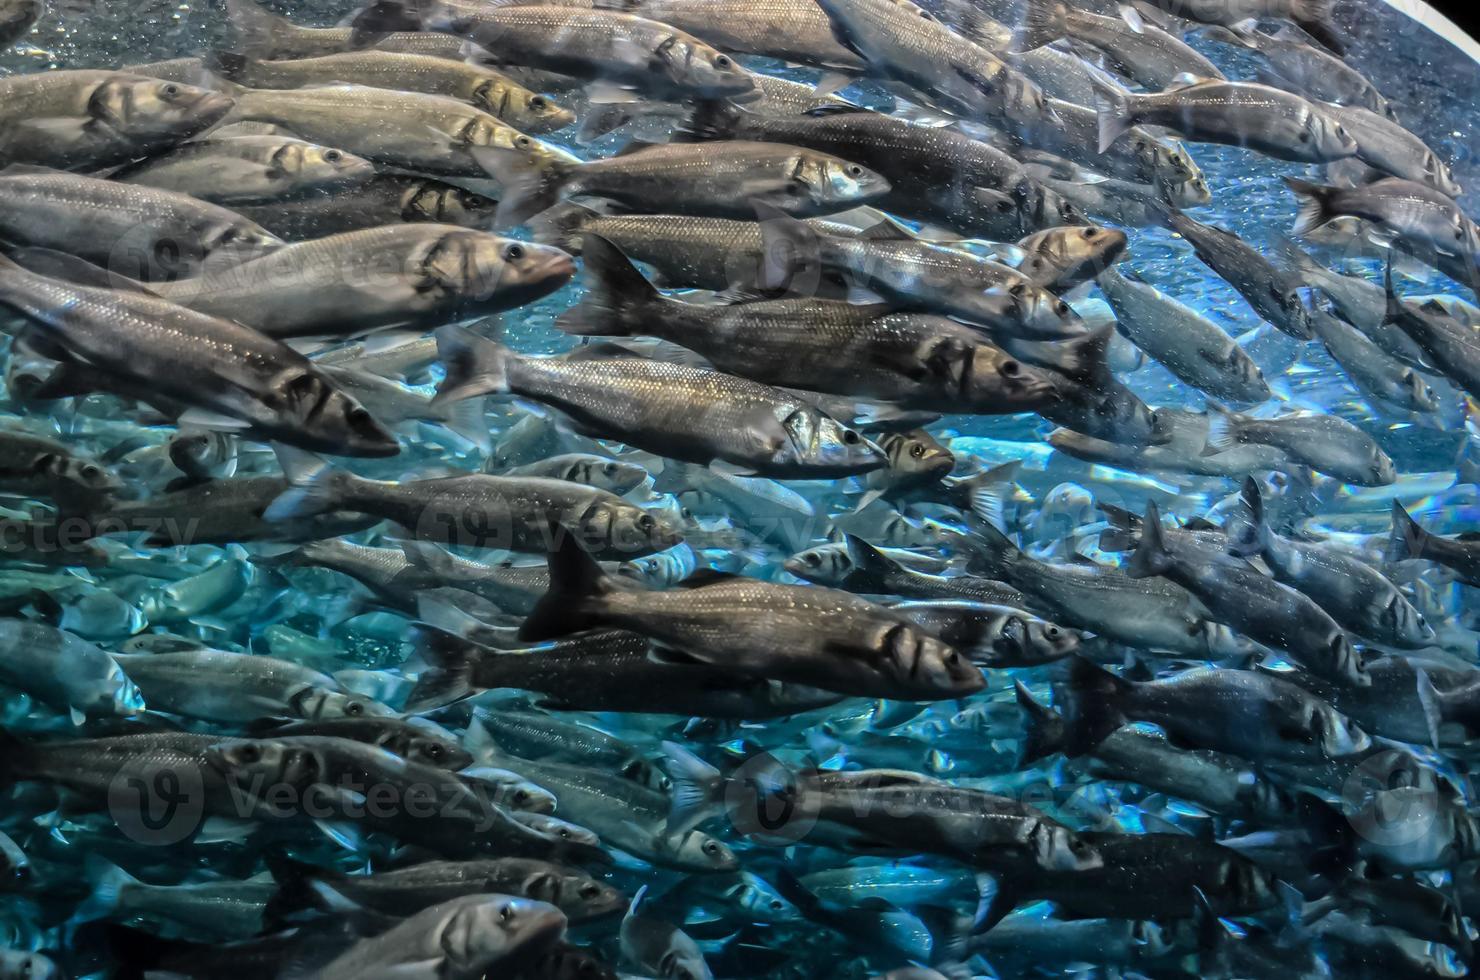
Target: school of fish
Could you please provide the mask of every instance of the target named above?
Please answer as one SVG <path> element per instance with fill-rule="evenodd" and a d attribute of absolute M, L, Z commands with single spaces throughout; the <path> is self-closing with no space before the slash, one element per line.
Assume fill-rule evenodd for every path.
<path fill-rule="evenodd" d="M 317 10 L 226 0 L 203 9 L 214 33 L 159 62 L 88 59 L 88 0 L 0 0 L 0 605 L 0 980 L 173 977 L 242 980 L 964 980 L 976 977 L 1430 978 L 1468 976 L 1480 924 L 1480 816 L 1467 768 L 1480 758 L 1480 230 L 1464 207 L 1452 132 L 1388 91 L 1398 84 L 1331 0 L 389 0 Z M 172 39 L 170 14 L 141 1 L 142 31 Z M 1459 94 L 1475 89 L 1474 63 L 1447 69 Z"/>

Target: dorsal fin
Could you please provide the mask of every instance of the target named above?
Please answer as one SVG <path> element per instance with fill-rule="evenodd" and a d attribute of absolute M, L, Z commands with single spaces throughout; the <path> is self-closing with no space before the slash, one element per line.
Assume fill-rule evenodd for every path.
<path fill-rule="evenodd" d="M 890 218 L 884 217 L 876 224 L 860 232 L 857 237 L 864 240 L 877 241 L 915 241 L 917 237 L 906 228 Z"/>

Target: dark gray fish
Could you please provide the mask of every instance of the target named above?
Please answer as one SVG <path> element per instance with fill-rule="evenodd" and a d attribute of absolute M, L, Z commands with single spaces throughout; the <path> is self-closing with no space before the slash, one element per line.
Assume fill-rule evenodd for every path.
<path fill-rule="evenodd" d="M 401 223 L 436 223 L 471 228 L 491 227 L 498 201 L 460 187 L 431 179 L 399 174 L 377 174 L 365 182 L 330 194 L 313 195 L 265 205 L 237 205 L 237 212 L 286 241 L 300 241 Z"/>

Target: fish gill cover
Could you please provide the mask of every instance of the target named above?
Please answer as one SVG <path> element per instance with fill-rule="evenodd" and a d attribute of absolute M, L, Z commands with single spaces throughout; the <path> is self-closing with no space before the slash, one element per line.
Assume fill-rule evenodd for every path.
<path fill-rule="evenodd" d="M 591 978 L 1382 977 L 1467 975 L 1480 908 L 1480 828 L 1468 774 L 1480 728 L 1480 416 L 1475 63 L 1377 0 L 549 0 L 386 0 L 276 4 L 0 0 L 0 278 L 5 374 L 0 471 L 0 980 L 79 977 L 587 980 Z"/>

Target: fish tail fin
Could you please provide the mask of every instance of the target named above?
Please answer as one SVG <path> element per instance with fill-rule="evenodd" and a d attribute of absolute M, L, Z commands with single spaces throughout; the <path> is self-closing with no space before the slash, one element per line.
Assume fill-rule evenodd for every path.
<path fill-rule="evenodd" d="M 1393 270 L 1394 266 L 1394 258 L 1392 250 L 1388 251 L 1384 271 L 1384 284 L 1386 305 L 1385 312 L 1385 323 L 1399 322 L 1402 311 L 1402 302 L 1395 289 Z"/>
<path fill-rule="evenodd" d="M 483 655 L 483 649 L 463 639 L 457 634 L 445 629 L 444 624 L 426 621 L 440 618 L 437 612 L 428 608 L 430 600 L 418 599 L 418 616 L 430 627 L 417 630 L 417 652 L 434 666 L 420 672 L 415 685 L 406 697 L 405 712 L 415 714 L 440 708 L 468 698 L 480 690 L 474 680 L 474 675 Z"/>
<path fill-rule="evenodd" d="M 492 435 L 486 416 L 486 401 L 482 398 L 471 398 L 456 402 L 446 409 L 439 420 L 443 428 L 474 445 L 486 456 L 492 450 Z"/>
<path fill-rule="evenodd" d="M 433 407 L 451 401 L 508 392 L 507 367 L 513 352 L 499 342 L 478 336 L 459 325 L 447 325 L 435 331 L 439 357 L 446 372 L 433 399 Z"/>
<path fill-rule="evenodd" d="M 238 82 L 257 59 L 244 52 L 220 49 L 211 49 L 202 58 L 203 67 L 212 74 L 233 82 Z"/>
<path fill-rule="evenodd" d="M 1286 177 L 1283 182 L 1295 196 L 1299 207 L 1298 217 L 1290 233 L 1297 237 L 1304 236 L 1328 223 L 1338 215 L 1332 210 L 1330 201 L 1338 189 L 1292 177 Z"/>
<path fill-rule="evenodd" d="M 1225 525 L 1228 542 L 1227 549 L 1230 554 L 1241 557 L 1253 556 L 1263 550 L 1268 540 L 1268 530 L 1262 494 L 1256 481 L 1251 477 L 1245 480 L 1240 496 L 1239 505 Z"/>
<path fill-rule="evenodd" d="M 265 857 L 266 866 L 278 889 L 264 909 L 264 917 L 267 922 L 282 925 L 295 913 L 311 910 L 326 911 L 344 911 L 346 905 L 354 905 L 333 890 L 333 882 L 341 876 L 337 872 L 291 858 L 284 854 L 269 853 Z"/>
<path fill-rule="evenodd" d="M 1067 757 L 1078 757 L 1091 751 L 1106 737 L 1124 724 L 1127 720 L 1120 706 L 1120 699 L 1133 688 L 1133 684 L 1076 655 L 1071 659 L 1068 681 L 1064 688 L 1063 740 L 1060 749 Z"/>
<path fill-rule="evenodd" d="M 662 295 L 642 274 L 616 245 L 600 235 L 588 234 L 584 236 L 583 262 L 587 275 L 587 288 L 581 303 L 556 317 L 555 327 L 565 333 L 580 336 L 635 336 L 650 330 L 654 306 L 664 301 Z"/>
<path fill-rule="evenodd" d="M 502 193 L 493 224 L 496 229 L 507 229 L 524 223 L 559 203 L 562 192 L 578 171 L 580 163 L 548 156 L 533 163 L 525 151 L 510 148 L 490 147 L 473 147 L 470 152 L 481 167 L 502 185 Z"/>
<path fill-rule="evenodd" d="M 1276 235 L 1272 244 L 1277 257 L 1282 261 L 1305 275 L 1315 272 L 1323 272 L 1327 271 L 1307 252 L 1287 236 Z"/>
<path fill-rule="evenodd" d="M 817 266 L 817 234 L 810 226 L 782 210 L 764 202 L 755 202 L 762 238 L 762 263 L 759 271 L 760 285 L 766 290 L 782 290 L 792 287 L 799 273 L 811 266 Z"/>
<path fill-rule="evenodd" d="M 1171 555 L 1166 548 L 1159 511 L 1154 501 L 1149 501 L 1142 521 L 1140 539 L 1135 550 L 1124 568 L 1130 578 L 1145 578 L 1163 574 L 1172 567 Z"/>
<path fill-rule="evenodd" d="M 574 255 L 581 255 L 583 240 L 582 228 L 595 215 L 595 211 L 577 204 L 561 203 L 530 219 L 527 224 L 533 240 L 540 244 L 554 246 Z"/>
<path fill-rule="evenodd" d="M 229 22 L 234 31 L 239 49 L 248 54 L 256 56 L 270 56 L 278 47 L 282 39 L 294 31 L 294 25 L 288 19 L 269 11 L 253 0 L 227 0 L 226 5 Z"/>
<path fill-rule="evenodd" d="M 75 910 L 74 921 L 84 922 L 111 919 L 119 910 L 121 893 L 126 887 L 139 884 L 138 880 L 120 867 L 99 855 L 91 855 L 85 861 L 86 875 L 91 888 L 91 895 Z"/>
<path fill-rule="evenodd" d="M 1333 0 L 1292 0 L 1291 18 L 1294 22 L 1319 43 L 1335 54 L 1343 56 L 1346 52 L 1346 43 L 1335 26 L 1333 15 Z"/>
<path fill-rule="evenodd" d="M 670 811 L 666 831 L 671 835 L 682 835 L 722 811 L 726 780 L 720 771 L 675 742 L 665 741 L 661 745 L 667 761 L 667 771 L 673 785 Z"/>
<path fill-rule="evenodd" d="M 969 523 L 974 534 L 961 540 L 968 542 L 971 552 L 968 562 L 969 569 L 975 574 L 985 574 L 991 576 L 999 576 L 1007 573 L 1022 556 L 1020 549 L 998 528 L 978 519 L 973 516 Z"/>
<path fill-rule="evenodd" d="M 1210 405 L 1208 412 L 1208 432 L 1201 455 L 1206 457 L 1218 454 L 1234 447 L 1239 441 L 1238 417 L 1232 413 Z"/>
<path fill-rule="evenodd" d="M 1426 670 L 1420 667 L 1416 672 L 1416 690 L 1430 739 L 1430 745 L 1438 750 L 1440 741 L 1440 729 L 1444 721 L 1443 698 L 1441 694 L 1432 682 Z"/>
<path fill-rule="evenodd" d="M 288 488 L 270 503 L 263 513 L 264 518 L 270 521 L 282 521 L 319 514 L 337 509 L 347 487 L 359 479 L 346 471 L 335 468 L 314 454 L 288 446 L 278 445 L 275 450 L 289 484 Z"/>
<path fill-rule="evenodd" d="M 389 34 L 399 32 L 414 32 L 422 30 L 425 0 L 374 0 L 356 15 L 351 24 L 350 48 L 358 49 L 371 46 Z"/>
<path fill-rule="evenodd" d="M 592 602 L 610 589 L 610 582 L 597 563 L 580 545 L 575 535 L 555 525 L 555 545 L 549 556 L 550 586 L 520 628 L 518 636 L 523 641 L 540 641 L 558 638 L 598 625 L 599 620 L 591 613 Z"/>
<path fill-rule="evenodd" d="M 1392 514 L 1393 523 L 1384 558 L 1390 562 L 1394 562 L 1423 557 L 1430 535 L 1411 516 L 1398 500 L 1394 500 Z"/>
<path fill-rule="evenodd" d="M 729 102 L 714 100 L 699 101 L 693 111 L 674 131 L 674 142 L 705 142 L 731 140 L 736 138 L 736 132 L 747 111 Z"/>
<path fill-rule="evenodd" d="M 1036 761 L 1059 753 L 1065 745 L 1065 721 L 1058 713 L 1036 701 L 1021 681 L 1014 681 L 1015 695 L 1024 731 L 1018 763 L 1020 768 Z"/>
<path fill-rule="evenodd" d="M 1065 8 L 1060 0 L 1028 0 L 1021 25 L 1012 38 L 1011 50 L 1015 52 L 1028 52 L 1044 46 L 1066 36 Z"/>
<path fill-rule="evenodd" d="M 1092 76 L 1096 102 L 1098 146 L 1097 153 L 1104 154 L 1123 135 L 1135 125 L 1133 115 L 1133 94 L 1111 79 Z"/>
<path fill-rule="evenodd" d="M 998 528 L 1006 526 L 1005 508 L 1007 499 L 1011 494 L 1016 471 L 1015 465 L 1011 472 L 1004 473 L 1000 468 L 993 468 L 962 478 L 958 486 L 964 490 L 972 512 L 986 524 Z"/>

